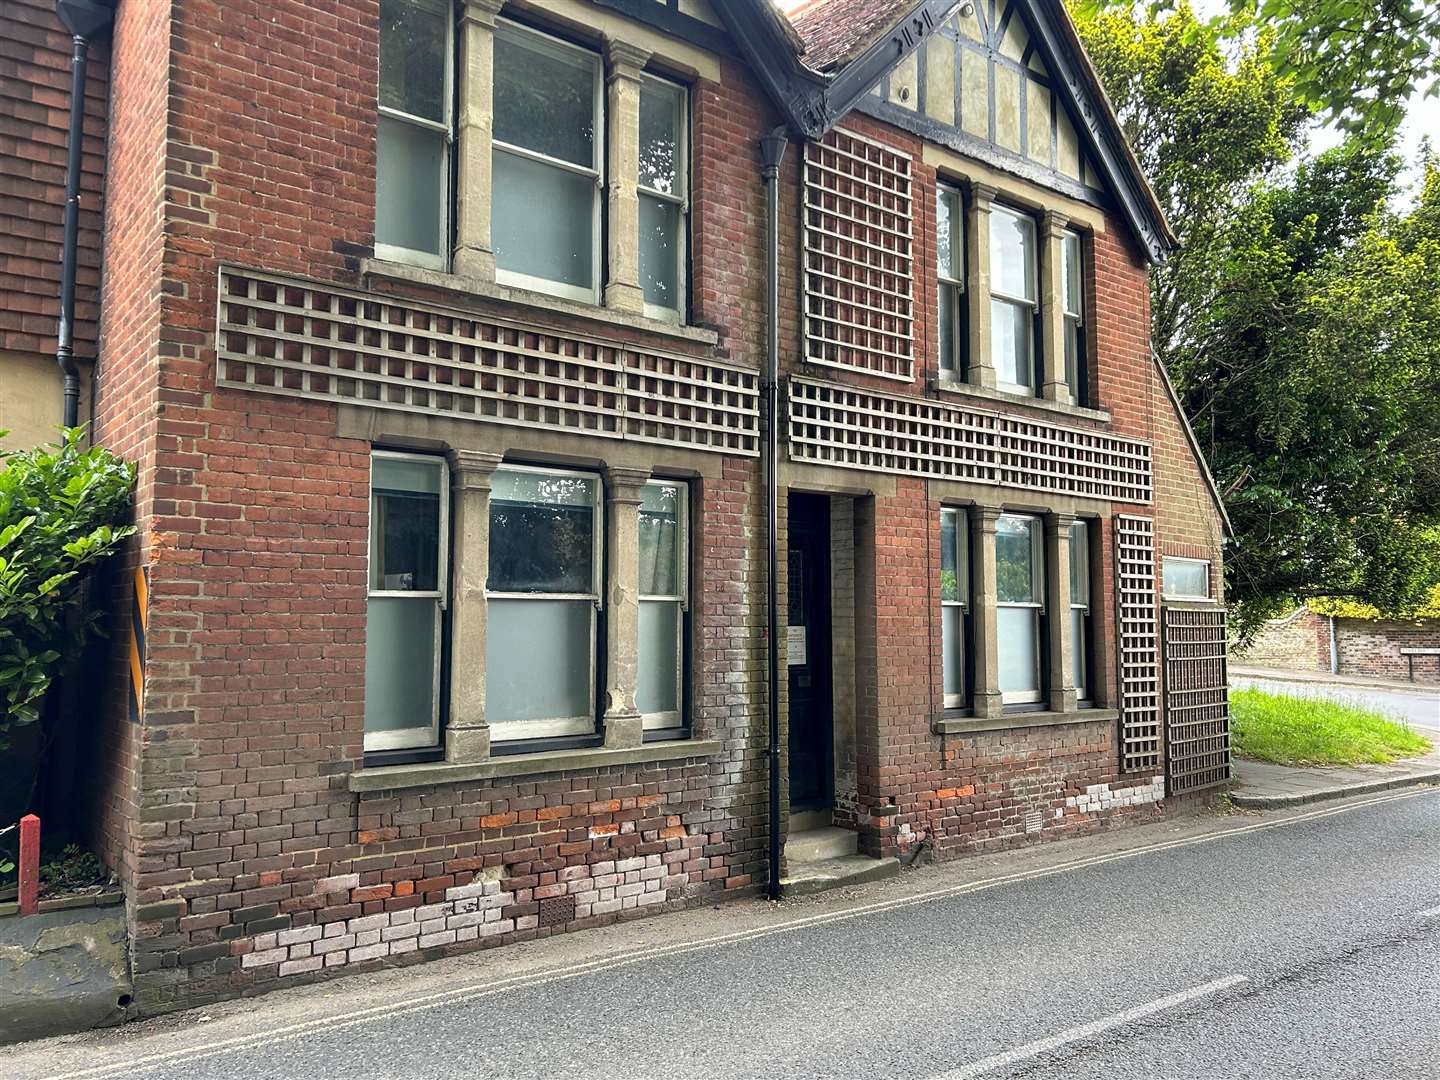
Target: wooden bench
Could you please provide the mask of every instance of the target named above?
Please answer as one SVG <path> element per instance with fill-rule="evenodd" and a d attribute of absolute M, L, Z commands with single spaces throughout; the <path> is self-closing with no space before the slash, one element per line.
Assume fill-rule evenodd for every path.
<path fill-rule="evenodd" d="M 1406 657 L 1409 670 L 1409 681 L 1415 681 L 1414 664 L 1416 656 L 1433 656 L 1437 658 L 1437 674 L 1440 674 L 1440 647 L 1411 647 L 1399 649 L 1401 655 Z"/>

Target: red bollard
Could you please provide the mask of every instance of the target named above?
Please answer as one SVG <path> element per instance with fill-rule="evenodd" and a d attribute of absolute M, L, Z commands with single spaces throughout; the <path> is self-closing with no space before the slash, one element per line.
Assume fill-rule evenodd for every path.
<path fill-rule="evenodd" d="M 19 872 L 19 914 L 26 915 L 34 913 L 37 909 L 38 897 L 40 850 L 40 819 L 35 814 L 28 814 L 20 820 Z"/>

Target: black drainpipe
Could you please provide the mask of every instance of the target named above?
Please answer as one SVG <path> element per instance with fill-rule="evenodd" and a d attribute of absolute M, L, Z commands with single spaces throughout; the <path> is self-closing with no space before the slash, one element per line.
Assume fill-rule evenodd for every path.
<path fill-rule="evenodd" d="M 66 201 L 63 226 L 63 249 L 57 351 L 57 360 L 64 376 L 63 425 L 68 428 L 78 425 L 79 375 L 73 355 L 74 309 L 80 180 L 82 163 L 84 101 L 89 40 L 110 25 L 114 13 L 110 7 L 87 0 L 56 0 L 57 16 L 72 36 L 72 71 L 66 183 Z"/>
<path fill-rule="evenodd" d="M 784 128 L 777 128 L 760 140 L 767 209 L 766 256 L 767 271 L 766 358 L 762 382 L 765 461 L 767 549 L 767 682 L 769 794 L 769 868 L 767 894 L 772 901 L 780 898 L 781 837 L 778 631 L 777 559 L 778 535 L 778 442 L 777 433 L 779 394 L 778 361 L 779 311 L 778 229 L 779 225 L 779 169 L 788 141 Z"/>

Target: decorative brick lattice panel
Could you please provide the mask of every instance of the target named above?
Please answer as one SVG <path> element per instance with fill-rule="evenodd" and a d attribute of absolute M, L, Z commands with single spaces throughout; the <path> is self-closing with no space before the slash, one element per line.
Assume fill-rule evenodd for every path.
<path fill-rule="evenodd" d="M 1226 610 L 1218 608 L 1164 606 L 1164 631 L 1167 768 L 1169 793 L 1176 794 L 1220 785 L 1231 778 L 1230 717 L 1228 703 L 1227 642 Z"/>
<path fill-rule="evenodd" d="M 822 141 L 807 143 L 804 162 L 805 354 L 807 361 L 909 381 L 913 373 L 912 195 L 911 159 L 901 151 L 834 129 Z"/>
<path fill-rule="evenodd" d="M 888 473 L 902 473 L 1145 504 L 1152 500 L 1151 447 L 1145 442 L 950 404 L 792 378 L 789 382 L 788 451 L 792 459 Z"/>
<path fill-rule="evenodd" d="M 1151 519 L 1120 515 L 1115 520 L 1116 596 L 1119 644 L 1121 765 L 1124 772 L 1154 771 L 1160 766 L 1160 725 L 1159 650 L 1156 602 L 1154 527 Z"/>
<path fill-rule="evenodd" d="M 217 386 L 487 422 L 574 432 L 749 456 L 759 455 L 757 373 L 708 360 L 453 310 L 422 302 L 354 291 L 319 282 L 222 266 L 218 306 Z"/>

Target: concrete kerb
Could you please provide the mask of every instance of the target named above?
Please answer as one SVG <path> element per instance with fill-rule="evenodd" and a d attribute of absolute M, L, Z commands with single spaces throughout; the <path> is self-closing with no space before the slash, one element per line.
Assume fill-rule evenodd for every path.
<path fill-rule="evenodd" d="M 1290 809 L 1309 804 L 1419 785 L 1440 785 L 1440 768 L 1426 770 L 1367 781 L 1344 783 L 1303 792 L 1268 794 L 1245 794 L 1243 787 L 1233 787 L 1229 793 L 1231 803 L 1238 808 L 1258 810 Z"/>

